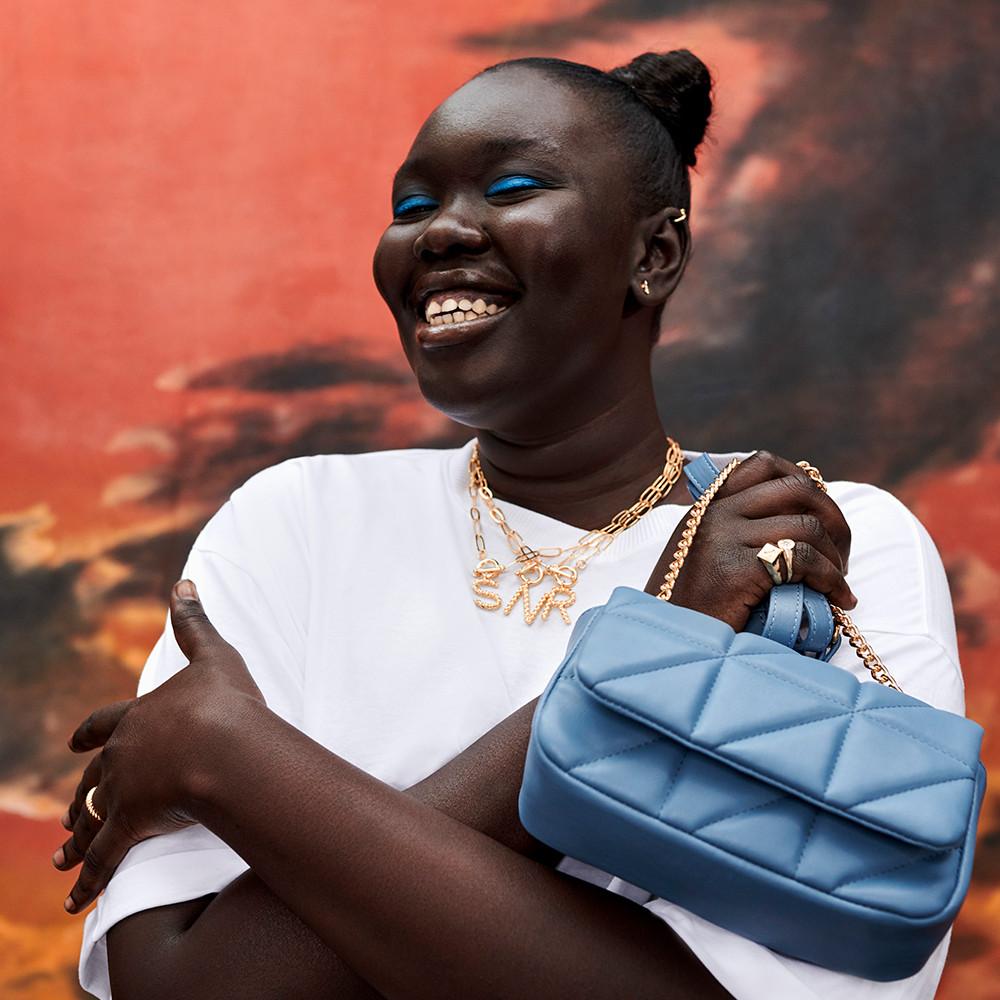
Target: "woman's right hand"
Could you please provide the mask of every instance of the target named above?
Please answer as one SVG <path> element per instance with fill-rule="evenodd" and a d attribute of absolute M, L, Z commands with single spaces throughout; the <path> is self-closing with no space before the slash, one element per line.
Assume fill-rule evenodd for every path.
<path fill-rule="evenodd" d="M 732 472 L 707 507 L 673 589 L 671 603 L 705 613 L 728 623 L 737 632 L 744 628 L 754 607 L 764 600 L 774 583 L 756 554 L 763 545 L 784 538 L 794 539 L 792 582 L 800 581 L 826 596 L 831 603 L 849 611 L 858 603 L 846 580 L 851 531 L 839 507 L 799 466 L 770 452 L 758 451 L 739 464 Z M 644 588 L 646 593 L 657 595 L 688 520 L 686 515 L 677 527 Z"/>

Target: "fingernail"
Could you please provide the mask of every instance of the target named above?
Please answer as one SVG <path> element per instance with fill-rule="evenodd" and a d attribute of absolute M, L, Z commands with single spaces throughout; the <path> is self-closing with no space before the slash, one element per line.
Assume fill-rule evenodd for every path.
<path fill-rule="evenodd" d="M 71 829 L 70 815 L 68 809 L 63 815 L 60 820 L 61 824 L 65 829 Z"/>
<path fill-rule="evenodd" d="M 192 600 L 198 600 L 198 592 L 193 582 L 184 578 L 177 585 L 177 591 L 178 595 L 185 599 Z"/>
<path fill-rule="evenodd" d="M 53 866 L 60 867 L 65 863 L 65 856 L 63 848 L 59 847 L 54 853 L 52 857 Z"/>
<path fill-rule="evenodd" d="M 64 908 L 68 913 L 72 913 L 75 907 L 74 901 L 71 896 L 68 896 L 64 902 Z"/>

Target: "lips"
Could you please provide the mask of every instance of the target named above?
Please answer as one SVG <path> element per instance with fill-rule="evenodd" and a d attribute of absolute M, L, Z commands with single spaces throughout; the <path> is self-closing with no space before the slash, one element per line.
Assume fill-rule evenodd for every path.
<path fill-rule="evenodd" d="M 456 269 L 448 271 L 431 272 L 420 277 L 413 286 L 410 303 L 421 318 L 425 318 L 423 311 L 432 297 L 440 303 L 450 298 L 474 300 L 478 298 L 504 304 L 518 297 L 519 291 L 510 283 L 480 272 L 463 269 Z"/>
<path fill-rule="evenodd" d="M 494 313 L 473 314 L 476 318 L 458 320 L 448 323 L 433 323 L 418 318 L 415 335 L 416 341 L 421 347 L 431 349 L 459 344 L 480 339 L 494 330 L 514 304 Z"/>

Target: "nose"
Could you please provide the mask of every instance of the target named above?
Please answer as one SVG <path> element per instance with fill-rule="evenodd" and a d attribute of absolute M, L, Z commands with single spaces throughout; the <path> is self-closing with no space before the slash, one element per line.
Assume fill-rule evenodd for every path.
<path fill-rule="evenodd" d="M 489 248 L 490 238 L 470 207 L 461 199 L 457 198 L 449 204 L 441 206 L 416 237 L 413 244 L 413 253 L 418 260 L 427 261 L 463 253 L 480 253 Z"/>

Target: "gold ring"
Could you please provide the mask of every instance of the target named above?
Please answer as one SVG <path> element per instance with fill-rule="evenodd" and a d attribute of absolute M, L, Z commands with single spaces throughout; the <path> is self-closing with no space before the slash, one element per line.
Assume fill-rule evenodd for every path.
<path fill-rule="evenodd" d="M 87 793 L 85 799 L 85 806 L 89 814 L 98 822 L 103 823 L 104 820 L 97 811 L 93 802 L 93 797 L 96 790 L 97 786 L 93 786 Z"/>
<path fill-rule="evenodd" d="M 779 585 L 784 582 L 779 569 L 779 561 L 782 556 L 782 549 L 772 543 L 766 543 L 758 552 L 756 556 L 764 565 L 774 583 Z"/>
<path fill-rule="evenodd" d="M 793 539 L 784 538 L 778 540 L 776 544 L 781 551 L 784 558 L 786 574 L 784 582 L 790 582 L 792 577 L 793 571 L 792 565 L 794 548 L 796 543 Z"/>

